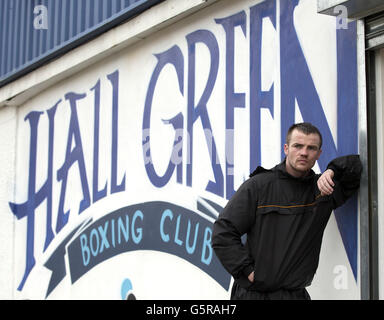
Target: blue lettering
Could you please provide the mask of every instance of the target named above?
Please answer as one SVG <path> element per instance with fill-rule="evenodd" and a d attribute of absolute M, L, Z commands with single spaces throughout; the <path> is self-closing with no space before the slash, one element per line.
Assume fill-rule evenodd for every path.
<path fill-rule="evenodd" d="M 80 213 L 90 206 L 90 197 L 87 177 L 81 138 L 76 106 L 76 101 L 85 98 L 86 94 L 78 94 L 71 92 L 65 95 L 65 98 L 70 101 L 71 114 L 65 159 L 64 163 L 61 168 L 57 172 L 57 180 L 62 182 L 59 205 L 58 217 L 57 218 L 56 232 L 59 232 L 67 224 L 70 212 L 70 210 L 64 213 L 64 205 L 67 181 L 69 170 L 75 163 L 78 163 L 78 167 L 80 175 L 80 179 L 84 198 L 80 201 L 79 212 Z M 72 142 L 74 138 L 75 146 L 72 150 Z"/>
<path fill-rule="evenodd" d="M 341 155 L 358 153 L 358 100 L 356 87 L 357 79 L 357 68 L 356 29 L 356 22 L 348 24 L 348 29 L 339 29 L 336 31 L 337 39 L 337 76 L 337 101 L 338 105 L 337 112 L 337 153 Z M 356 194 L 347 203 L 335 211 L 335 216 L 351 266 L 355 279 L 357 282 L 358 240 L 358 199 Z"/>
<path fill-rule="evenodd" d="M 191 223 L 189 219 L 188 221 L 187 233 L 186 240 L 186 249 L 188 253 L 189 254 L 193 254 L 195 250 L 196 246 L 198 233 L 199 229 L 199 223 L 196 224 L 195 229 L 195 233 L 194 237 L 193 244 L 192 246 L 189 245 L 191 229 Z"/>
<path fill-rule="evenodd" d="M 150 145 L 150 126 L 152 103 L 154 93 L 157 82 L 161 72 L 167 64 L 172 64 L 176 71 L 178 79 L 180 93 L 183 94 L 184 88 L 184 59 L 181 51 L 178 46 L 173 46 L 172 48 L 160 54 L 155 55 L 158 60 L 156 67 L 152 75 L 149 85 L 145 102 L 143 121 L 143 141 L 143 152 L 145 163 L 146 172 L 152 184 L 157 187 L 162 187 L 168 183 L 175 169 L 175 161 L 172 160 L 175 155 L 180 153 L 180 148 L 178 146 L 182 140 L 182 134 L 180 137 L 180 130 L 182 133 L 183 125 L 183 117 L 182 113 L 177 114 L 174 118 L 164 121 L 167 124 L 171 124 L 175 130 L 175 136 L 171 158 L 165 173 L 162 177 L 157 174 L 152 161 Z M 182 161 L 177 161 L 177 182 L 182 183 Z"/>
<path fill-rule="evenodd" d="M 86 266 L 89 264 L 90 260 L 90 252 L 89 248 L 87 244 L 87 236 L 84 234 L 83 233 L 80 237 L 81 250 L 82 254 L 83 261 L 83 265 Z"/>
<path fill-rule="evenodd" d="M 136 219 L 139 218 L 142 222 L 144 217 L 142 212 L 139 210 L 137 210 L 134 214 L 132 221 L 131 229 L 132 239 L 134 243 L 138 244 L 142 239 L 143 234 L 142 233 L 142 228 L 136 228 L 137 235 L 135 232 Z"/>
<path fill-rule="evenodd" d="M 227 18 L 219 19 L 215 19 L 216 23 L 222 24 L 226 34 L 226 87 L 225 91 L 226 103 L 226 142 L 225 146 L 226 164 L 226 198 L 230 199 L 235 192 L 234 187 L 234 147 L 233 143 L 234 139 L 234 114 L 235 108 L 245 108 L 245 93 L 236 93 L 234 90 L 234 53 L 235 51 L 234 40 L 235 27 L 240 26 L 243 32 L 244 36 L 246 36 L 246 15 L 244 11 L 240 12 Z"/>
<path fill-rule="evenodd" d="M 105 197 L 107 193 L 107 182 L 102 190 L 98 190 L 98 184 L 99 162 L 99 133 L 100 111 L 100 80 L 98 80 L 95 86 L 90 90 L 94 90 L 95 99 L 94 100 L 94 138 L 93 161 L 93 203 L 94 203 L 101 199 Z"/>
<path fill-rule="evenodd" d="M 120 245 L 121 241 L 121 233 L 123 233 L 125 240 L 125 242 L 128 242 L 129 238 L 129 217 L 130 216 L 126 215 L 125 224 L 125 228 L 123 222 L 121 218 L 122 217 L 119 217 L 118 222 L 118 242 Z"/>
<path fill-rule="evenodd" d="M 111 237 L 112 245 L 115 249 L 115 221 L 113 218 L 111 221 L 111 227 L 112 235 Z"/>
<path fill-rule="evenodd" d="M 35 210 L 46 198 L 47 208 L 46 233 L 44 252 L 54 237 L 52 229 L 52 177 L 53 155 L 54 118 L 57 106 L 61 101 L 60 99 L 51 109 L 47 110 L 49 121 L 48 162 L 47 175 L 47 179 L 41 188 L 36 193 L 36 172 L 38 126 L 40 117 L 44 112 L 31 112 L 24 119 L 29 121 L 30 127 L 30 139 L 29 162 L 28 198 L 26 202 L 19 204 L 9 202 L 10 208 L 18 220 L 27 217 L 26 265 L 24 275 L 19 285 L 18 290 L 22 289 L 31 271 L 35 264 L 34 251 L 35 217 Z"/>
<path fill-rule="evenodd" d="M 108 221 L 105 222 L 104 228 L 101 226 L 98 227 L 98 230 L 101 237 L 101 244 L 99 253 L 103 252 L 104 248 L 107 249 L 110 247 L 109 243 L 107 239 L 107 235 Z"/>
<path fill-rule="evenodd" d="M 93 256 L 96 257 L 98 253 L 99 247 L 99 238 L 98 233 L 96 229 L 92 229 L 90 233 L 90 250 Z M 95 239 L 95 245 L 94 243 L 93 239 L 94 241 Z"/>
<path fill-rule="evenodd" d="M 119 84 L 119 71 L 117 70 L 106 77 L 111 81 L 112 89 L 112 152 L 111 161 L 112 165 L 111 166 L 111 194 L 118 192 L 125 191 L 125 172 L 120 184 L 117 184 L 117 171 L 118 149 L 118 106 Z"/>
<path fill-rule="evenodd" d="M 168 218 L 171 220 L 173 219 L 173 215 L 171 210 L 167 209 L 163 212 L 160 222 L 160 233 L 161 237 L 164 242 L 169 242 L 170 238 L 169 235 L 164 232 L 164 223 L 166 218 Z"/>
<path fill-rule="evenodd" d="M 219 49 L 217 41 L 213 33 L 207 30 L 198 30 L 186 36 L 188 47 L 189 62 L 188 65 L 188 98 L 187 107 L 188 111 L 187 124 L 187 130 L 189 141 L 189 145 L 187 159 L 186 178 L 188 187 L 192 185 L 193 151 L 193 127 L 195 122 L 200 118 L 205 135 L 206 140 L 210 153 L 212 167 L 215 181 L 209 181 L 206 190 L 223 197 L 224 192 L 224 180 L 220 162 L 218 161 L 216 144 L 213 135 L 212 129 L 207 110 L 207 104 L 213 90 L 217 77 L 219 62 Z M 206 86 L 198 103 L 195 105 L 195 80 L 196 67 L 195 58 L 196 44 L 200 42 L 204 43 L 209 50 L 211 59 L 211 64 L 208 78 Z"/>
<path fill-rule="evenodd" d="M 94 93 L 94 132 L 92 200 L 89 190 L 86 167 L 83 151 L 79 122 L 77 112 L 77 101 L 85 98 L 87 94 L 77 94 L 71 91 L 64 96 L 69 103 L 71 112 L 64 163 L 57 171 L 57 181 L 61 182 L 61 186 L 57 216 L 56 229 L 57 234 L 67 224 L 70 211 L 64 212 L 68 177 L 69 172 L 73 165 L 77 164 L 83 196 L 79 206 L 79 214 L 95 202 L 107 196 L 107 181 L 102 189 L 99 189 L 99 156 L 100 102 L 100 79 L 91 89 Z M 36 191 L 36 171 L 38 130 L 39 120 L 43 112 L 30 112 L 24 120 L 29 120 L 30 128 L 30 143 L 28 193 L 28 199 L 25 203 L 17 204 L 10 202 L 9 204 L 12 211 L 18 219 L 27 218 L 26 269 L 18 290 L 22 289 L 29 274 L 35 264 L 34 251 L 35 222 L 34 215 L 35 210 L 45 199 L 47 204 L 46 217 L 46 232 L 43 252 L 47 249 L 55 236 L 52 226 L 52 195 L 55 116 L 61 98 L 53 107 L 47 110 L 49 125 L 48 140 L 47 179 L 40 189 Z M 111 193 L 125 191 L 125 174 L 119 185 L 117 181 L 118 121 L 118 69 L 108 76 L 112 86 L 112 144 L 111 167 Z M 104 241 L 102 250 L 106 244 Z"/>
<path fill-rule="evenodd" d="M 261 85 L 262 81 L 261 76 L 262 56 L 261 51 L 263 31 L 262 30 L 262 24 L 263 18 L 268 17 L 276 28 L 276 2 L 267 0 L 250 8 L 250 88 L 249 92 L 250 106 L 250 169 L 255 168 L 261 164 L 261 108 L 268 108 L 273 118 L 274 114 L 274 99 L 273 97 L 274 89 L 273 83 L 269 91 L 261 91 Z"/>
<path fill-rule="evenodd" d="M 46 227 L 46 237 L 43 251 L 45 251 L 53 239 L 54 235 L 52 228 L 52 192 L 53 170 L 53 156 L 54 144 L 53 146 L 54 138 L 54 119 L 57 107 L 61 100 L 59 100 L 51 109 L 47 110 L 48 117 L 49 121 L 49 131 L 48 154 L 48 160 L 47 183 L 47 204 Z"/>
<path fill-rule="evenodd" d="M 181 216 L 180 215 L 177 217 L 176 226 L 175 234 L 174 238 L 174 242 L 180 246 L 182 246 L 183 243 L 184 242 L 179 239 L 180 224 L 180 220 Z"/>
<path fill-rule="evenodd" d="M 207 265 L 209 265 L 212 259 L 212 248 L 211 246 L 212 232 L 211 228 L 207 227 L 205 230 L 204 235 L 203 246 L 201 258 L 201 262 Z M 207 253 L 208 251 L 208 255 L 207 257 Z"/>

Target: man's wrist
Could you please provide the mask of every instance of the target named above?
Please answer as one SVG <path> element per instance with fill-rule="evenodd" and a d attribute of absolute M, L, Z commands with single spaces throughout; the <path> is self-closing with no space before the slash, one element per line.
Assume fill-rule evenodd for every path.
<path fill-rule="evenodd" d="M 248 277 L 254 270 L 254 269 L 252 265 L 250 265 L 246 266 L 243 270 L 243 272 L 244 276 Z"/>

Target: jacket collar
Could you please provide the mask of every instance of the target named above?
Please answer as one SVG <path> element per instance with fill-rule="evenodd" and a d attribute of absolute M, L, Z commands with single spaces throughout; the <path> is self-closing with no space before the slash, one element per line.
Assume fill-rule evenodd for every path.
<path fill-rule="evenodd" d="M 295 177 L 290 174 L 286 171 L 286 158 L 284 158 L 284 160 L 279 164 L 275 166 L 272 170 L 273 171 L 278 173 L 280 178 L 287 178 L 305 182 L 306 181 L 312 180 L 315 175 L 315 173 L 311 168 L 310 170 L 306 176 L 302 177 Z"/>

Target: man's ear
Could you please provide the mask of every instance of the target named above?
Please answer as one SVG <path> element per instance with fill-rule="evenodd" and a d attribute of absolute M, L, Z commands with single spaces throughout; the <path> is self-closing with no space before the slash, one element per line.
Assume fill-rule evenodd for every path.
<path fill-rule="evenodd" d="M 317 159 L 315 160 L 318 160 L 319 159 L 322 152 L 322 150 L 321 148 L 318 152 Z"/>
<path fill-rule="evenodd" d="M 287 157 L 288 154 L 288 144 L 284 144 L 284 152 Z"/>

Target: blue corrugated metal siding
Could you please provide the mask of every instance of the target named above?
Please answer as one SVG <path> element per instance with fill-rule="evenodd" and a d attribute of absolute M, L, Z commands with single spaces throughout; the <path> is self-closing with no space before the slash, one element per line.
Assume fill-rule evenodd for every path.
<path fill-rule="evenodd" d="M 165 0 L 0 0 L 0 87 L 8 83 L 81 44 L 95 37 L 147 9 L 151 6 Z M 33 12 L 38 5 L 43 5 L 47 10 L 47 18 L 48 24 L 47 29 L 36 29 L 33 22 L 41 15 L 41 11 Z"/>

